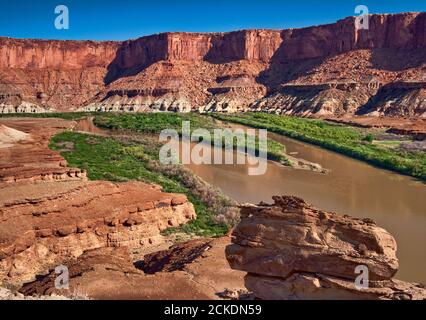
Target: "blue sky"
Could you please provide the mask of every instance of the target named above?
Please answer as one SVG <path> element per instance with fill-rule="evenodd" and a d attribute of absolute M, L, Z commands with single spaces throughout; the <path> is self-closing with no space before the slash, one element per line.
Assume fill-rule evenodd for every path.
<path fill-rule="evenodd" d="M 354 6 L 363 4 L 368 6 L 370 13 L 392 13 L 412 11 L 426 11 L 426 0 L 262 0 L 258 1 L 244 0 L 206 0 L 202 1 L 188 0 L 124 0 L 120 1 L 106 0 L 41 0 L 37 1 L 19 0 L 2 0 L 0 6 L 0 36 L 6 36 L 20 38 L 64 39 L 123 40 L 166 31 L 194 31 L 198 32 L 227 31 L 254 28 L 280 29 L 294 27 L 300 27 L 333 22 L 343 17 L 354 15 Z M 61 4 L 68 5 L 70 16 L 70 30 L 57 30 L 54 26 L 55 15 L 54 8 Z"/>

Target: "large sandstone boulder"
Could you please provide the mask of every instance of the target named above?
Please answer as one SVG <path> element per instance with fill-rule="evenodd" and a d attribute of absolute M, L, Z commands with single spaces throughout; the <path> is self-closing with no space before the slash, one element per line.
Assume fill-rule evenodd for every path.
<path fill-rule="evenodd" d="M 396 257 L 396 241 L 385 229 L 378 227 L 371 219 L 358 219 L 316 209 L 297 197 L 274 197 L 273 205 L 246 206 L 241 209 L 241 222 L 233 231 L 233 244 L 227 247 L 226 252 L 227 258 L 232 268 L 249 272 L 245 280 L 247 288 L 260 298 L 267 299 L 394 299 L 400 298 L 415 299 L 426 297 L 426 291 L 420 286 L 409 284 L 391 279 L 398 270 L 398 261 Z M 368 270 L 368 288 L 356 289 L 355 280 L 359 275 L 356 271 L 357 266 L 365 266 Z"/>

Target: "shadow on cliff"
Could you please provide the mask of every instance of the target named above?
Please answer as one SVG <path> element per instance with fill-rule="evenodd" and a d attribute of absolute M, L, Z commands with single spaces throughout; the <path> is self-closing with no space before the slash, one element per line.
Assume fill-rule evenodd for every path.
<path fill-rule="evenodd" d="M 397 93 L 393 90 L 392 89 L 392 84 L 386 84 L 382 86 L 381 86 L 375 95 L 371 96 L 365 104 L 361 106 L 356 110 L 355 115 L 361 116 L 369 113 L 375 111 L 377 106 L 381 103 L 382 103 L 388 99 L 390 100 L 397 97 Z"/>
<path fill-rule="evenodd" d="M 284 39 L 284 33 L 281 33 L 282 42 L 271 58 L 268 68 L 261 72 L 256 78 L 256 82 L 267 87 L 268 91 L 272 91 L 277 89 L 279 85 L 295 80 L 302 76 L 307 76 L 313 73 L 315 68 L 321 64 L 324 61 L 325 57 L 315 58 L 303 58 L 304 52 L 300 49 L 300 58 L 288 57 L 289 39 Z M 291 45 L 297 45 L 297 43 L 292 43 Z M 327 58 L 329 58 L 333 55 L 328 55 Z"/>
<path fill-rule="evenodd" d="M 219 64 L 228 63 L 244 59 L 245 53 L 245 33 L 240 31 L 236 31 L 223 35 L 213 35 L 211 39 L 212 42 L 210 47 L 203 59 L 203 60 L 212 64 Z"/>
<path fill-rule="evenodd" d="M 107 85 L 114 81 L 124 77 L 134 76 L 158 61 L 165 60 L 167 55 L 167 34 L 160 34 L 158 35 L 147 36 L 134 40 L 130 40 L 122 43 L 118 49 L 114 58 L 107 68 L 107 73 L 104 79 L 104 83 Z"/>
<path fill-rule="evenodd" d="M 363 105 L 359 107 L 355 114 L 356 115 L 364 115 L 377 110 L 378 107 L 382 106 L 386 106 L 389 102 L 400 101 L 406 97 L 419 91 L 426 87 L 423 81 L 417 82 L 394 82 L 385 84 L 381 86 L 375 95 L 371 96 L 367 102 Z M 405 111 L 400 108 L 404 108 L 403 104 L 397 103 L 393 103 L 397 107 L 389 108 L 396 115 L 400 115 Z M 409 106 L 406 111 L 411 108 L 415 109 L 416 107 L 412 105 Z M 419 110 L 419 114 L 422 114 L 421 110 Z"/>
<path fill-rule="evenodd" d="M 148 65 L 138 65 L 128 69 L 124 69 L 124 70 L 121 68 L 119 63 L 116 63 L 122 58 L 118 57 L 117 56 L 117 61 L 113 61 L 107 68 L 107 73 L 105 77 L 104 78 L 104 84 L 107 85 L 121 78 L 128 77 L 136 75 L 142 71 L 146 68 L 150 66 Z"/>
<path fill-rule="evenodd" d="M 242 60 L 242 58 L 241 58 L 236 55 L 228 57 L 229 56 L 224 56 L 218 55 L 218 50 L 215 48 L 213 48 L 208 51 L 208 53 L 204 56 L 203 61 L 205 61 L 212 64 L 220 64 L 229 63 Z"/>
<path fill-rule="evenodd" d="M 121 78 L 127 77 L 134 76 L 150 66 L 152 64 L 156 62 L 154 61 L 147 63 L 143 63 L 126 66 L 126 59 L 128 58 L 124 48 L 120 48 L 117 52 L 115 57 L 112 62 L 108 65 L 107 69 L 107 73 L 104 78 L 104 84 L 107 85 Z"/>
<path fill-rule="evenodd" d="M 301 77 L 308 77 L 315 74 L 315 69 L 327 60 L 344 53 L 329 54 L 323 57 L 299 59 L 292 60 L 286 59 L 285 53 L 286 49 L 286 45 L 281 45 L 271 59 L 270 64 L 267 69 L 263 71 L 257 76 L 256 81 L 261 84 L 265 85 L 269 91 L 277 89 L 279 85 L 296 80 Z M 385 48 L 371 50 L 371 54 L 370 61 L 372 68 L 381 71 L 399 72 L 413 68 L 419 68 L 426 63 L 426 59 L 425 48 L 412 49 L 408 50 L 402 50 Z M 418 70 L 420 74 L 423 71 Z"/>
<path fill-rule="evenodd" d="M 380 70 L 396 72 L 403 71 L 407 69 L 413 68 L 417 68 L 421 66 L 426 63 L 426 48 L 420 48 L 414 49 L 394 49 L 390 48 L 374 49 L 372 51 L 370 61 L 373 68 Z"/>

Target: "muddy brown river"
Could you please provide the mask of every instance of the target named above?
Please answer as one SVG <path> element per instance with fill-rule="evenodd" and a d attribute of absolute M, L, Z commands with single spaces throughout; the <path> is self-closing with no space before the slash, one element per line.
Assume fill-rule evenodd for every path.
<path fill-rule="evenodd" d="M 187 165 L 192 171 L 209 183 L 219 188 L 227 195 L 238 201 L 256 203 L 262 201 L 271 202 L 272 195 L 293 195 L 298 196 L 319 208 L 357 217 L 368 217 L 374 219 L 378 225 L 388 230 L 397 239 L 400 268 L 396 277 L 402 280 L 426 283 L 426 250 L 424 246 L 426 242 L 426 184 L 406 176 L 387 171 L 333 152 L 272 133 L 268 133 L 268 137 L 285 145 L 287 152 L 297 157 L 320 164 L 325 168 L 330 169 L 328 174 L 317 173 L 310 171 L 288 168 L 273 162 L 268 162 L 266 174 L 257 176 L 248 176 L 249 165 Z M 97 128 L 87 121 L 83 121 L 78 124 L 77 130 L 99 134 L 109 132 Z M 231 128 L 245 128 L 239 125 L 230 125 Z"/>

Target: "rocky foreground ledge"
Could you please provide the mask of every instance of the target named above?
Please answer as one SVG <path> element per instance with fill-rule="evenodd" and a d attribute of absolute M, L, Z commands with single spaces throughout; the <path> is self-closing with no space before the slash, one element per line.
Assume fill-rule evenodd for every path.
<path fill-rule="evenodd" d="M 0 144 L 0 284 L 18 288 L 24 283 L 30 281 L 67 261 L 78 257 L 88 250 L 112 247 L 145 248 L 153 247 L 164 241 L 160 232 L 170 227 L 183 224 L 196 217 L 194 208 L 185 195 L 165 193 L 158 186 L 137 181 L 122 183 L 113 183 L 106 181 L 88 181 L 84 170 L 68 167 L 67 163 L 57 151 L 52 151 L 48 147 L 51 136 L 61 130 L 68 129 L 72 126 L 71 122 L 58 119 L 1 119 L 0 124 L 0 133 L 7 143 Z"/>
<path fill-rule="evenodd" d="M 230 242 L 229 236 L 216 239 L 198 239 L 172 246 L 168 249 L 146 255 L 140 261 L 134 262 L 128 249 L 124 247 L 116 248 L 103 248 L 87 251 L 78 258 L 64 262 L 69 268 L 69 290 L 62 290 L 55 288 L 55 280 L 57 276 L 53 270 L 45 276 L 24 285 L 19 291 L 26 296 L 43 296 L 60 295 L 70 298 L 86 297 L 91 299 L 170 300 L 207 300 L 225 298 L 229 299 L 239 297 L 239 292 L 244 292 L 243 272 L 230 269 L 225 257 L 225 248 Z M 234 290 L 226 290 L 230 287 Z"/>
<path fill-rule="evenodd" d="M 304 299 L 380 299 L 405 300 L 426 299 L 426 290 L 423 285 L 404 282 L 392 278 L 398 270 L 398 261 L 396 257 L 396 241 L 385 229 L 379 227 L 370 219 L 358 219 L 316 209 L 297 197 L 276 196 L 272 205 L 265 204 L 244 206 L 241 211 L 241 222 L 233 232 L 233 244 L 226 248 L 226 256 L 233 269 L 246 271 L 245 286 L 257 297 L 263 299 L 289 300 Z M 360 275 L 355 272 L 356 266 L 367 266 L 369 275 L 368 288 L 358 289 L 355 284 L 356 278 Z"/>

